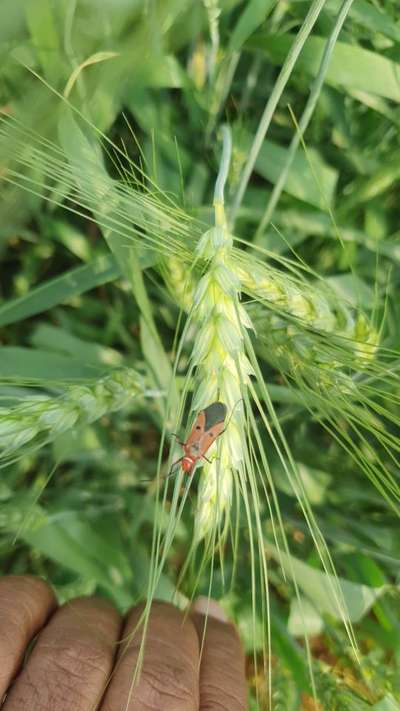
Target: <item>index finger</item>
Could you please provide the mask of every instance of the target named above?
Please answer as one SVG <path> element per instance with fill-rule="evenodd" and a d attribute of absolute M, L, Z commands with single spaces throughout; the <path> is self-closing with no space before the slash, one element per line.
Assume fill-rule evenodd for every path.
<path fill-rule="evenodd" d="M 56 605 L 55 597 L 51 589 L 43 580 L 30 576 L 7 576 L 0 579 L 0 703 L 7 689 L 18 670 L 23 660 L 26 646 L 41 628 Z"/>

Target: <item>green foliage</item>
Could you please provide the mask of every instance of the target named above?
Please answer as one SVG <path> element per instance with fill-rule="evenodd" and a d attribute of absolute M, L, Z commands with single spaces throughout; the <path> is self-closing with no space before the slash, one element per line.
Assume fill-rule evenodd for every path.
<path fill-rule="evenodd" d="M 399 544 L 400 320 L 398 199 L 400 29 L 394 1 L 333 0 L 305 2 L 158 0 L 151 2 L 4 0 L 0 8 L 0 246 L 2 258 L 0 377 L 0 553 L 3 572 L 32 572 L 49 578 L 62 601 L 82 592 L 101 592 L 125 610 L 135 599 L 158 597 L 185 606 L 198 593 L 218 597 L 239 626 L 247 653 L 253 709 L 400 709 Z M 179 468 L 165 480 L 182 450 L 171 434 L 189 435 L 197 410 L 221 398 L 228 406 L 227 428 L 210 454 L 214 461 L 185 478 Z M 223 152 L 220 129 L 233 140 L 231 161 Z"/>

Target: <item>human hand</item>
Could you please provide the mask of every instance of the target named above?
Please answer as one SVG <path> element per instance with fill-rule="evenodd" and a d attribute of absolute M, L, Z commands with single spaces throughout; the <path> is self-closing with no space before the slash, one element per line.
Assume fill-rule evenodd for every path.
<path fill-rule="evenodd" d="M 138 684 L 130 695 L 133 674 L 136 668 L 141 638 L 140 631 L 127 643 L 129 633 L 137 626 L 143 606 L 137 606 L 123 619 L 108 601 L 97 598 L 77 598 L 58 608 L 52 589 L 41 579 L 27 576 L 8 576 L 0 579 L 0 706 L 6 711 L 193 711 L 197 710 L 244 711 L 247 707 L 244 668 L 244 657 L 236 630 L 224 617 L 222 610 L 215 602 L 200 597 L 187 619 L 178 609 L 169 604 L 158 602 L 153 603 L 146 639 L 144 661 Z M 37 638 L 32 649 L 27 654 L 27 647 L 36 634 Z"/>

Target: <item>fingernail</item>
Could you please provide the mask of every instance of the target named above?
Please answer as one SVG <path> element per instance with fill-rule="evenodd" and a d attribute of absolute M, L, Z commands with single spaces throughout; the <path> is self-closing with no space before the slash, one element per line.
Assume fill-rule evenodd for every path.
<path fill-rule="evenodd" d="M 192 608 L 193 611 L 204 615 L 212 617 L 222 622 L 228 622 L 229 620 L 222 607 L 214 600 L 205 596 L 199 596 L 195 601 Z"/>

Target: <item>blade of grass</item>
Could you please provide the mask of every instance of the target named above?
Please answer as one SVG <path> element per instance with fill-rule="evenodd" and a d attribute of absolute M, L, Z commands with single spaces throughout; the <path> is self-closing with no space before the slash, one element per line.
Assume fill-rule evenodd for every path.
<path fill-rule="evenodd" d="M 362 91 L 400 102 L 400 64 L 386 57 L 359 46 L 337 41 L 325 79 L 326 83 L 341 90 L 354 89 Z M 259 35 L 250 39 L 248 45 L 255 49 L 263 50 L 273 63 L 280 65 L 291 46 L 292 39 L 290 35 L 273 36 L 269 35 Z M 296 72 L 305 72 L 313 76 L 318 74 L 319 69 L 325 45 L 325 39 L 314 35 L 309 40 L 296 64 Z"/>
<path fill-rule="evenodd" d="M 319 97 L 329 68 L 329 64 L 339 35 L 344 23 L 353 3 L 353 0 L 344 0 L 332 31 L 328 39 L 321 59 L 321 63 L 315 80 L 311 89 L 310 95 L 300 120 L 298 128 L 293 137 L 287 153 L 286 158 L 278 179 L 270 196 L 266 209 L 257 229 L 256 237 L 263 232 L 270 221 L 285 185 L 301 139 L 305 132 L 314 112 Z M 329 202 L 329 198 L 324 190 L 325 199 Z"/>
<path fill-rule="evenodd" d="M 278 77 L 276 81 L 261 118 L 236 192 L 233 201 L 232 208 L 230 212 L 230 224 L 234 225 L 235 217 L 240 206 L 252 172 L 260 149 L 272 119 L 275 110 L 285 87 L 297 62 L 312 29 L 319 15 L 325 4 L 325 0 L 314 0 L 311 6 L 302 26 L 290 47 Z"/>
<path fill-rule="evenodd" d="M 120 269 L 113 255 L 104 255 L 94 259 L 87 265 L 81 266 L 71 270 L 32 289 L 25 295 L 16 299 L 7 301 L 0 306 L 0 328 L 46 311 L 94 288 L 116 279 L 121 275 Z"/>

